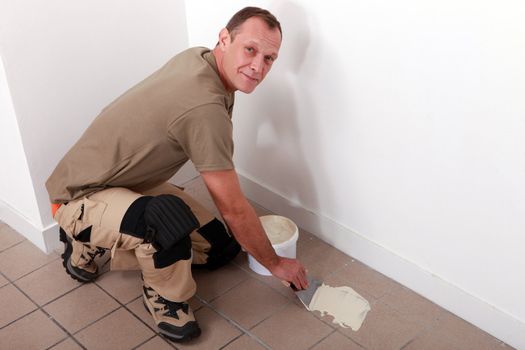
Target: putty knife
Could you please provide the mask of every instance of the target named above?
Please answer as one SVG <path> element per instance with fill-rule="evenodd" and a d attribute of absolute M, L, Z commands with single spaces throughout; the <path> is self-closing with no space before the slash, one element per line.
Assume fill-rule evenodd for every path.
<path fill-rule="evenodd" d="M 308 288 L 304 290 L 297 290 L 293 284 L 292 283 L 292 288 L 299 299 L 305 306 L 308 309 L 310 303 L 314 295 L 317 290 L 322 284 L 322 282 L 309 276 L 307 277 L 308 283 Z"/>

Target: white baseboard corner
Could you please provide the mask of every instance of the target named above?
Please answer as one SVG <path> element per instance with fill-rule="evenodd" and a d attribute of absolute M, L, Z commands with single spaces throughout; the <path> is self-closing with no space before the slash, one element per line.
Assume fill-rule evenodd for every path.
<path fill-rule="evenodd" d="M 248 198 L 268 209 L 279 214 L 290 218 L 299 226 L 315 235 L 324 241 L 419 294 L 440 306 L 517 349 L 525 349 L 525 322 L 514 317 L 468 292 L 410 261 L 390 250 L 370 240 L 364 236 L 328 218 L 308 210 L 261 185 L 241 173 L 239 177 L 242 189 Z"/>
<path fill-rule="evenodd" d="M 6 203 L 0 200 L 0 220 L 1 220 L 22 235 L 45 253 L 49 254 L 59 246 L 58 233 L 58 228 L 56 224 L 43 228 L 36 225 Z"/>

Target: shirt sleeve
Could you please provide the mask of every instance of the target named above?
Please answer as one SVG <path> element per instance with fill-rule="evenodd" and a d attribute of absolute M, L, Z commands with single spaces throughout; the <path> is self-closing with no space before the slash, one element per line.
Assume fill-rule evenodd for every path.
<path fill-rule="evenodd" d="M 229 170 L 234 169 L 233 158 L 233 152 L 234 148 L 232 135 L 233 131 L 232 123 L 227 111 L 222 105 L 212 103 L 194 108 L 178 118 L 170 125 L 168 131 L 171 138 L 175 142 L 180 146 L 199 172 L 204 171 L 210 171 Z"/>

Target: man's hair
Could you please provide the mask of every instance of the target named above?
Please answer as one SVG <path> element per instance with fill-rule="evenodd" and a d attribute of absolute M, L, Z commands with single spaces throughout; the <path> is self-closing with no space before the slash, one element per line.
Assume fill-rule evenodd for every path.
<path fill-rule="evenodd" d="M 273 14 L 266 10 L 261 8 L 255 7 L 245 7 L 236 13 L 229 21 L 226 26 L 226 28 L 230 34 L 232 42 L 233 41 L 236 33 L 241 25 L 247 20 L 252 17 L 257 17 L 265 21 L 269 28 L 272 29 L 277 28 L 282 36 L 282 32 L 280 23 Z"/>

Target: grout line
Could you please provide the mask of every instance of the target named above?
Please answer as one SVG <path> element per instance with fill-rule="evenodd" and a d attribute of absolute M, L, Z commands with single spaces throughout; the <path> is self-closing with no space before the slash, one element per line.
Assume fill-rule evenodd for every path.
<path fill-rule="evenodd" d="M 25 242 L 27 239 L 24 238 L 24 239 L 18 242 L 17 242 L 10 246 L 1 250 L 0 249 L 0 254 L 12 248 Z"/>
<path fill-rule="evenodd" d="M 272 349 L 255 335 L 248 330 L 243 327 L 239 324 L 231 319 L 226 315 L 217 309 L 215 308 L 209 303 L 205 300 L 197 296 L 197 297 L 203 304 L 207 306 L 213 311 L 240 330 L 242 332 L 248 335 L 249 336 L 258 343 L 268 350 L 272 350 Z"/>
<path fill-rule="evenodd" d="M 238 339 L 245 335 L 245 333 L 241 333 L 241 334 L 234 338 L 230 341 L 219 348 L 219 350 L 225 349 L 226 347 L 234 342 Z"/>
<path fill-rule="evenodd" d="M 12 322 L 8 323 L 10 324 L 14 324 L 13 323 L 30 314 L 39 310 L 45 314 L 48 318 L 49 319 L 62 330 L 78 344 L 82 349 L 86 349 L 74 336 L 53 317 L 45 310 L 40 306 L 27 294 L 19 287 L 15 284 L 11 282 L 12 285 L 38 307 L 36 309 Z M 8 326 L 6 324 L 6 326 L 5 326 L 1 328 L 0 329 L 2 329 Z M 65 340 L 65 338 L 61 340 Z"/>
<path fill-rule="evenodd" d="M 150 340 L 154 337 L 158 335 L 159 337 L 172 347 L 176 349 L 177 349 L 173 343 L 168 341 L 163 337 L 160 334 L 157 330 L 153 328 L 137 315 L 130 309 L 126 306 L 142 298 L 142 294 L 135 298 L 129 301 L 125 304 L 119 300 L 95 282 L 96 285 L 105 293 L 115 301 L 123 308 L 126 310 L 134 317 L 149 329 L 153 331 L 154 335 L 154 336 L 146 341 L 146 342 Z M 140 346 L 142 344 L 140 344 L 136 346 Z"/>
<path fill-rule="evenodd" d="M 133 347 L 131 350 L 134 350 L 148 342 L 157 336 L 155 333 L 154 335 L 142 342 Z"/>
<path fill-rule="evenodd" d="M 312 349 L 313 348 L 327 338 L 333 334 L 337 332 L 334 328 L 333 331 L 328 334 L 320 339 L 318 341 L 308 348 L 308 349 Z"/>

